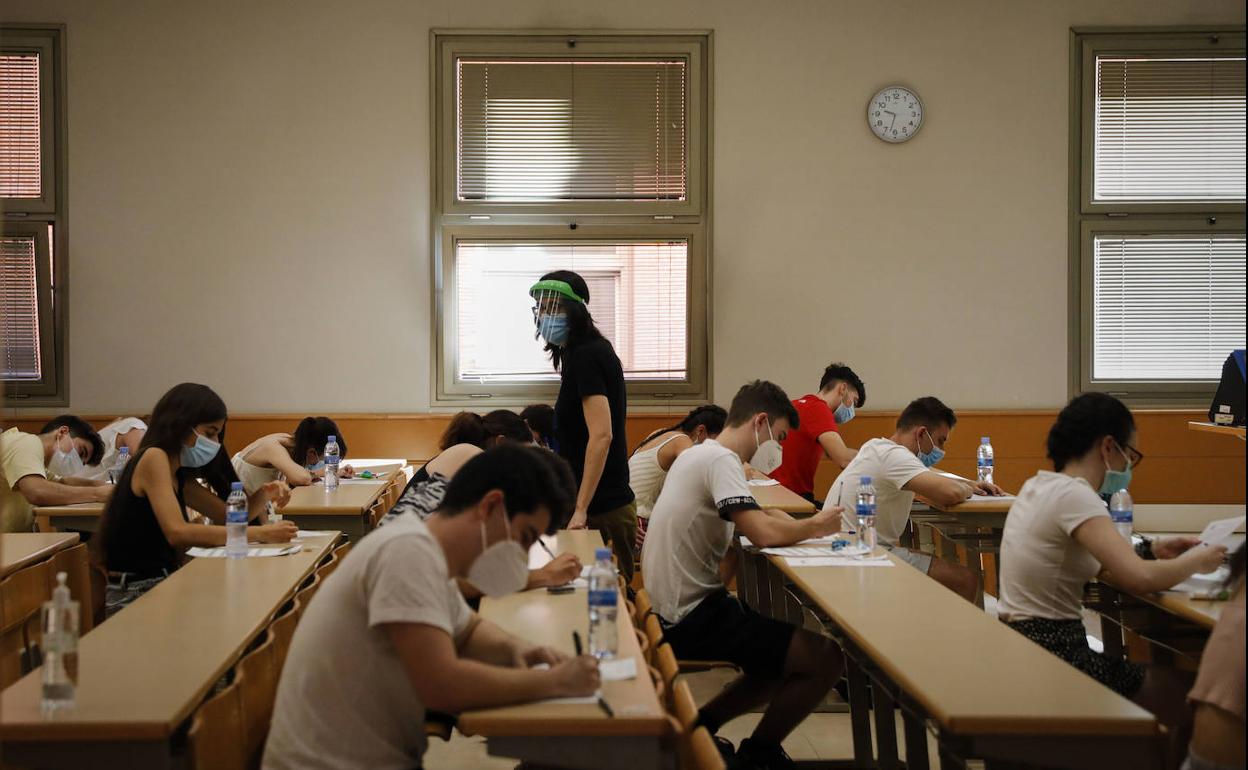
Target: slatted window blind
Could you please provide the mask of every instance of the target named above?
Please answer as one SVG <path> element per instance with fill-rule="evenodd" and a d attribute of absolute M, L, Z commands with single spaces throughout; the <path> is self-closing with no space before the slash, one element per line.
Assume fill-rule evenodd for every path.
<path fill-rule="evenodd" d="M 1245 347 L 1245 236 L 1155 235 L 1143 236 L 1100 235 L 1094 239 L 1094 378 L 1113 380 L 1216 380 L 1230 350 Z"/>
<path fill-rule="evenodd" d="M 42 377 L 36 274 L 36 241 L 34 237 L 0 236 L 0 375 L 6 380 L 38 380 Z"/>
<path fill-rule="evenodd" d="M 1245 200 L 1245 57 L 1183 58 L 1096 56 L 1093 198 L 1101 202 L 1232 202 Z"/>
<path fill-rule="evenodd" d="M 686 143 L 687 64 L 683 59 L 663 60 L 611 59 L 559 60 L 502 60 L 462 57 L 457 60 L 457 198 L 466 202 L 684 201 L 687 194 Z"/>
<path fill-rule="evenodd" d="M 0 198 L 40 198 L 42 194 L 42 160 L 41 156 L 39 56 L 35 54 L 6 54 L 0 54 Z"/>
<path fill-rule="evenodd" d="M 557 269 L 574 270 L 586 279 L 590 292 L 589 309 L 599 330 L 610 340 L 622 362 L 627 380 L 683 381 L 688 375 L 687 277 L 688 249 L 687 242 L 543 243 L 458 242 L 455 246 L 457 298 L 457 380 L 472 382 L 516 382 L 557 379 L 541 341 L 536 338 L 527 289 L 545 273 Z"/>

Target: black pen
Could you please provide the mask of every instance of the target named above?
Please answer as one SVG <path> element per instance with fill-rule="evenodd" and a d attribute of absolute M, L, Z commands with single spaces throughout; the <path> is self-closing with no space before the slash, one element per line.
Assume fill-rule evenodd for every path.
<path fill-rule="evenodd" d="M 573 630 L 572 634 L 574 643 L 575 652 L 578 657 L 583 654 L 583 649 L 580 635 L 578 631 Z"/>
<path fill-rule="evenodd" d="M 578 657 L 583 654 L 583 649 L 580 634 L 575 629 L 572 633 L 575 651 Z M 610 718 L 614 718 L 615 715 L 613 710 L 601 695 L 597 699 L 597 704 Z"/>
<path fill-rule="evenodd" d="M 543 539 L 539 536 L 537 540 L 538 543 L 542 548 L 551 558 L 553 561 L 556 557 L 556 556 L 545 543 Z"/>

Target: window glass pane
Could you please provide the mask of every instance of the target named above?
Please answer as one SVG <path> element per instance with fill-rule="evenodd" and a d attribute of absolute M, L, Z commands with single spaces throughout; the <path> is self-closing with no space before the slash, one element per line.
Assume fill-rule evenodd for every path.
<path fill-rule="evenodd" d="M 471 382 L 514 382 L 557 379 L 541 340 L 537 340 L 528 290 L 544 273 L 560 269 L 574 270 L 585 278 L 590 290 L 589 308 L 597 327 L 612 343 L 623 364 L 626 379 L 679 381 L 687 379 L 687 242 L 675 242 L 541 243 L 457 242 L 455 253 L 457 316 L 457 380 Z"/>
<path fill-rule="evenodd" d="M 1103 380 L 1218 380 L 1225 357 L 1234 349 L 1245 347 L 1245 235 L 1205 236 L 1160 234 L 1156 235 L 1099 235 L 1094 239 L 1093 378 Z"/>
<path fill-rule="evenodd" d="M 1094 135 L 1094 200 L 1128 202 L 1241 201 L 1245 199 L 1245 58 L 1165 58 L 1098 56 L 1096 60 L 1096 89 Z"/>
<path fill-rule="evenodd" d="M 41 175 L 41 162 L 39 76 L 39 58 L 37 54 L 0 54 L 0 198 L 38 198 L 42 196 Z"/>
<path fill-rule="evenodd" d="M 6 380 L 38 380 L 41 376 L 40 345 L 36 277 L 36 239 L 32 236 L 0 236 L 0 377 Z"/>
<path fill-rule="evenodd" d="M 684 201 L 686 196 L 686 62 L 682 60 L 492 60 L 464 57 L 457 60 L 457 198 L 464 201 L 506 202 L 609 201 Z"/>

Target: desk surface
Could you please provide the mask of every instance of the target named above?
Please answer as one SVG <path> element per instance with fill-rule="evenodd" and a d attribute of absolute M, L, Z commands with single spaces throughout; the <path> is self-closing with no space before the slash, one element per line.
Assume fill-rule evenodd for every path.
<path fill-rule="evenodd" d="M 56 515 L 65 516 L 101 516 L 105 507 L 105 503 L 99 502 L 47 506 L 34 506 L 33 511 L 36 516 Z"/>
<path fill-rule="evenodd" d="M 0 740 L 8 742 L 151 740 L 168 740 L 205 697 L 215 681 L 236 662 L 247 645 L 262 631 L 270 619 L 332 546 L 338 534 L 304 538 L 303 551 L 294 555 L 236 561 L 222 558 L 196 558 L 80 640 L 76 707 L 47 719 L 40 712 L 41 670 L 33 671 L 0 694 Z"/>
<path fill-rule="evenodd" d="M 768 557 L 894 680 L 933 718 L 953 734 L 1142 736 L 1157 734 L 1156 720 L 1148 712 L 1085 675 L 927 577 L 893 558 L 895 567 L 789 567 L 782 557 Z"/>
<path fill-rule="evenodd" d="M 1219 425 L 1207 422 L 1203 422 L 1189 421 L 1188 428 L 1194 431 L 1214 433 L 1237 437 L 1241 439 L 1245 439 L 1248 432 L 1245 427 L 1238 427 Z"/>
<path fill-rule="evenodd" d="M 289 503 L 280 510 L 283 516 L 289 515 L 298 516 L 304 514 L 327 515 L 360 515 L 369 509 L 378 496 L 383 492 L 389 482 L 385 479 L 373 480 L 354 480 L 341 483 L 337 489 L 332 492 L 327 492 L 322 483 L 292 488 Z"/>
<path fill-rule="evenodd" d="M 1175 591 L 1166 591 L 1150 594 L 1137 594 L 1124 591 L 1116 586 L 1110 581 L 1103 581 L 1117 590 L 1130 595 L 1208 630 L 1212 630 L 1218 621 L 1226 604 L 1226 600 L 1211 600 L 1195 598 L 1185 592 Z M 1190 532 L 1149 532 L 1144 534 L 1150 538 L 1161 538 L 1173 536 L 1191 536 Z M 1243 539 L 1241 534 L 1231 548 L 1232 552 Z"/>
<path fill-rule="evenodd" d="M 621 599 L 618 621 L 620 656 L 631 656 L 636 660 L 637 676 L 631 680 L 604 682 L 601 691 L 617 716 L 610 718 L 595 704 L 536 703 L 466 712 L 459 717 L 458 727 L 463 733 L 493 736 L 581 736 L 664 735 L 667 723 L 631 624 Z M 541 589 L 513 594 L 499 599 L 488 597 L 482 600 L 481 615 L 520 638 L 573 654 L 572 631 L 578 630 L 583 640 L 587 638 L 588 615 L 585 590 L 579 588 L 571 594 L 553 595 Z M 556 553 L 573 552 L 586 563 L 592 563 L 593 549 L 603 544 L 600 534 L 592 530 L 558 532 Z"/>
<path fill-rule="evenodd" d="M 57 552 L 71 547 L 77 544 L 79 537 L 76 533 L 0 533 L 0 579 L 24 567 L 50 558 Z"/>
<path fill-rule="evenodd" d="M 756 501 L 763 508 L 778 509 L 787 513 L 812 513 L 816 510 L 814 504 L 780 484 L 773 484 L 764 486 L 750 485 L 750 490 Z"/>
<path fill-rule="evenodd" d="M 969 500 L 951 506 L 945 505 L 940 505 L 916 494 L 916 499 L 936 510 L 947 513 L 1007 513 L 1017 498 L 1011 497 L 1000 499 Z"/>

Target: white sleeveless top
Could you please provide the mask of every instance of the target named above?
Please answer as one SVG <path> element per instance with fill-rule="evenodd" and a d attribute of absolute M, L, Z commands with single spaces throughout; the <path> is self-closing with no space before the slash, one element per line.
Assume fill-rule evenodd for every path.
<path fill-rule="evenodd" d="M 666 478 L 667 472 L 659 465 L 657 455 L 666 444 L 681 435 L 677 433 L 652 448 L 634 453 L 628 461 L 629 475 L 629 482 L 635 496 L 636 512 L 638 517 L 648 519 Z"/>
<path fill-rule="evenodd" d="M 250 463 L 245 460 L 241 451 L 232 457 L 232 464 L 237 475 L 242 483 L 246 494 L 250 495 L 267 483 L 278 479 L 280 472 L 274 468 L 265 468 Z"/>
<path fill-rule="evenodd" d="M 79 477 L 95 480 L 107 480 L 119 453 L 116 445 L 118 437 L 136 429 L 146 430 L 147 426 L 141 419 L 134 417 L 118 418 L 97 432 L 104 444 L 104 454 L 99 464 L 85 467 Z"/>

